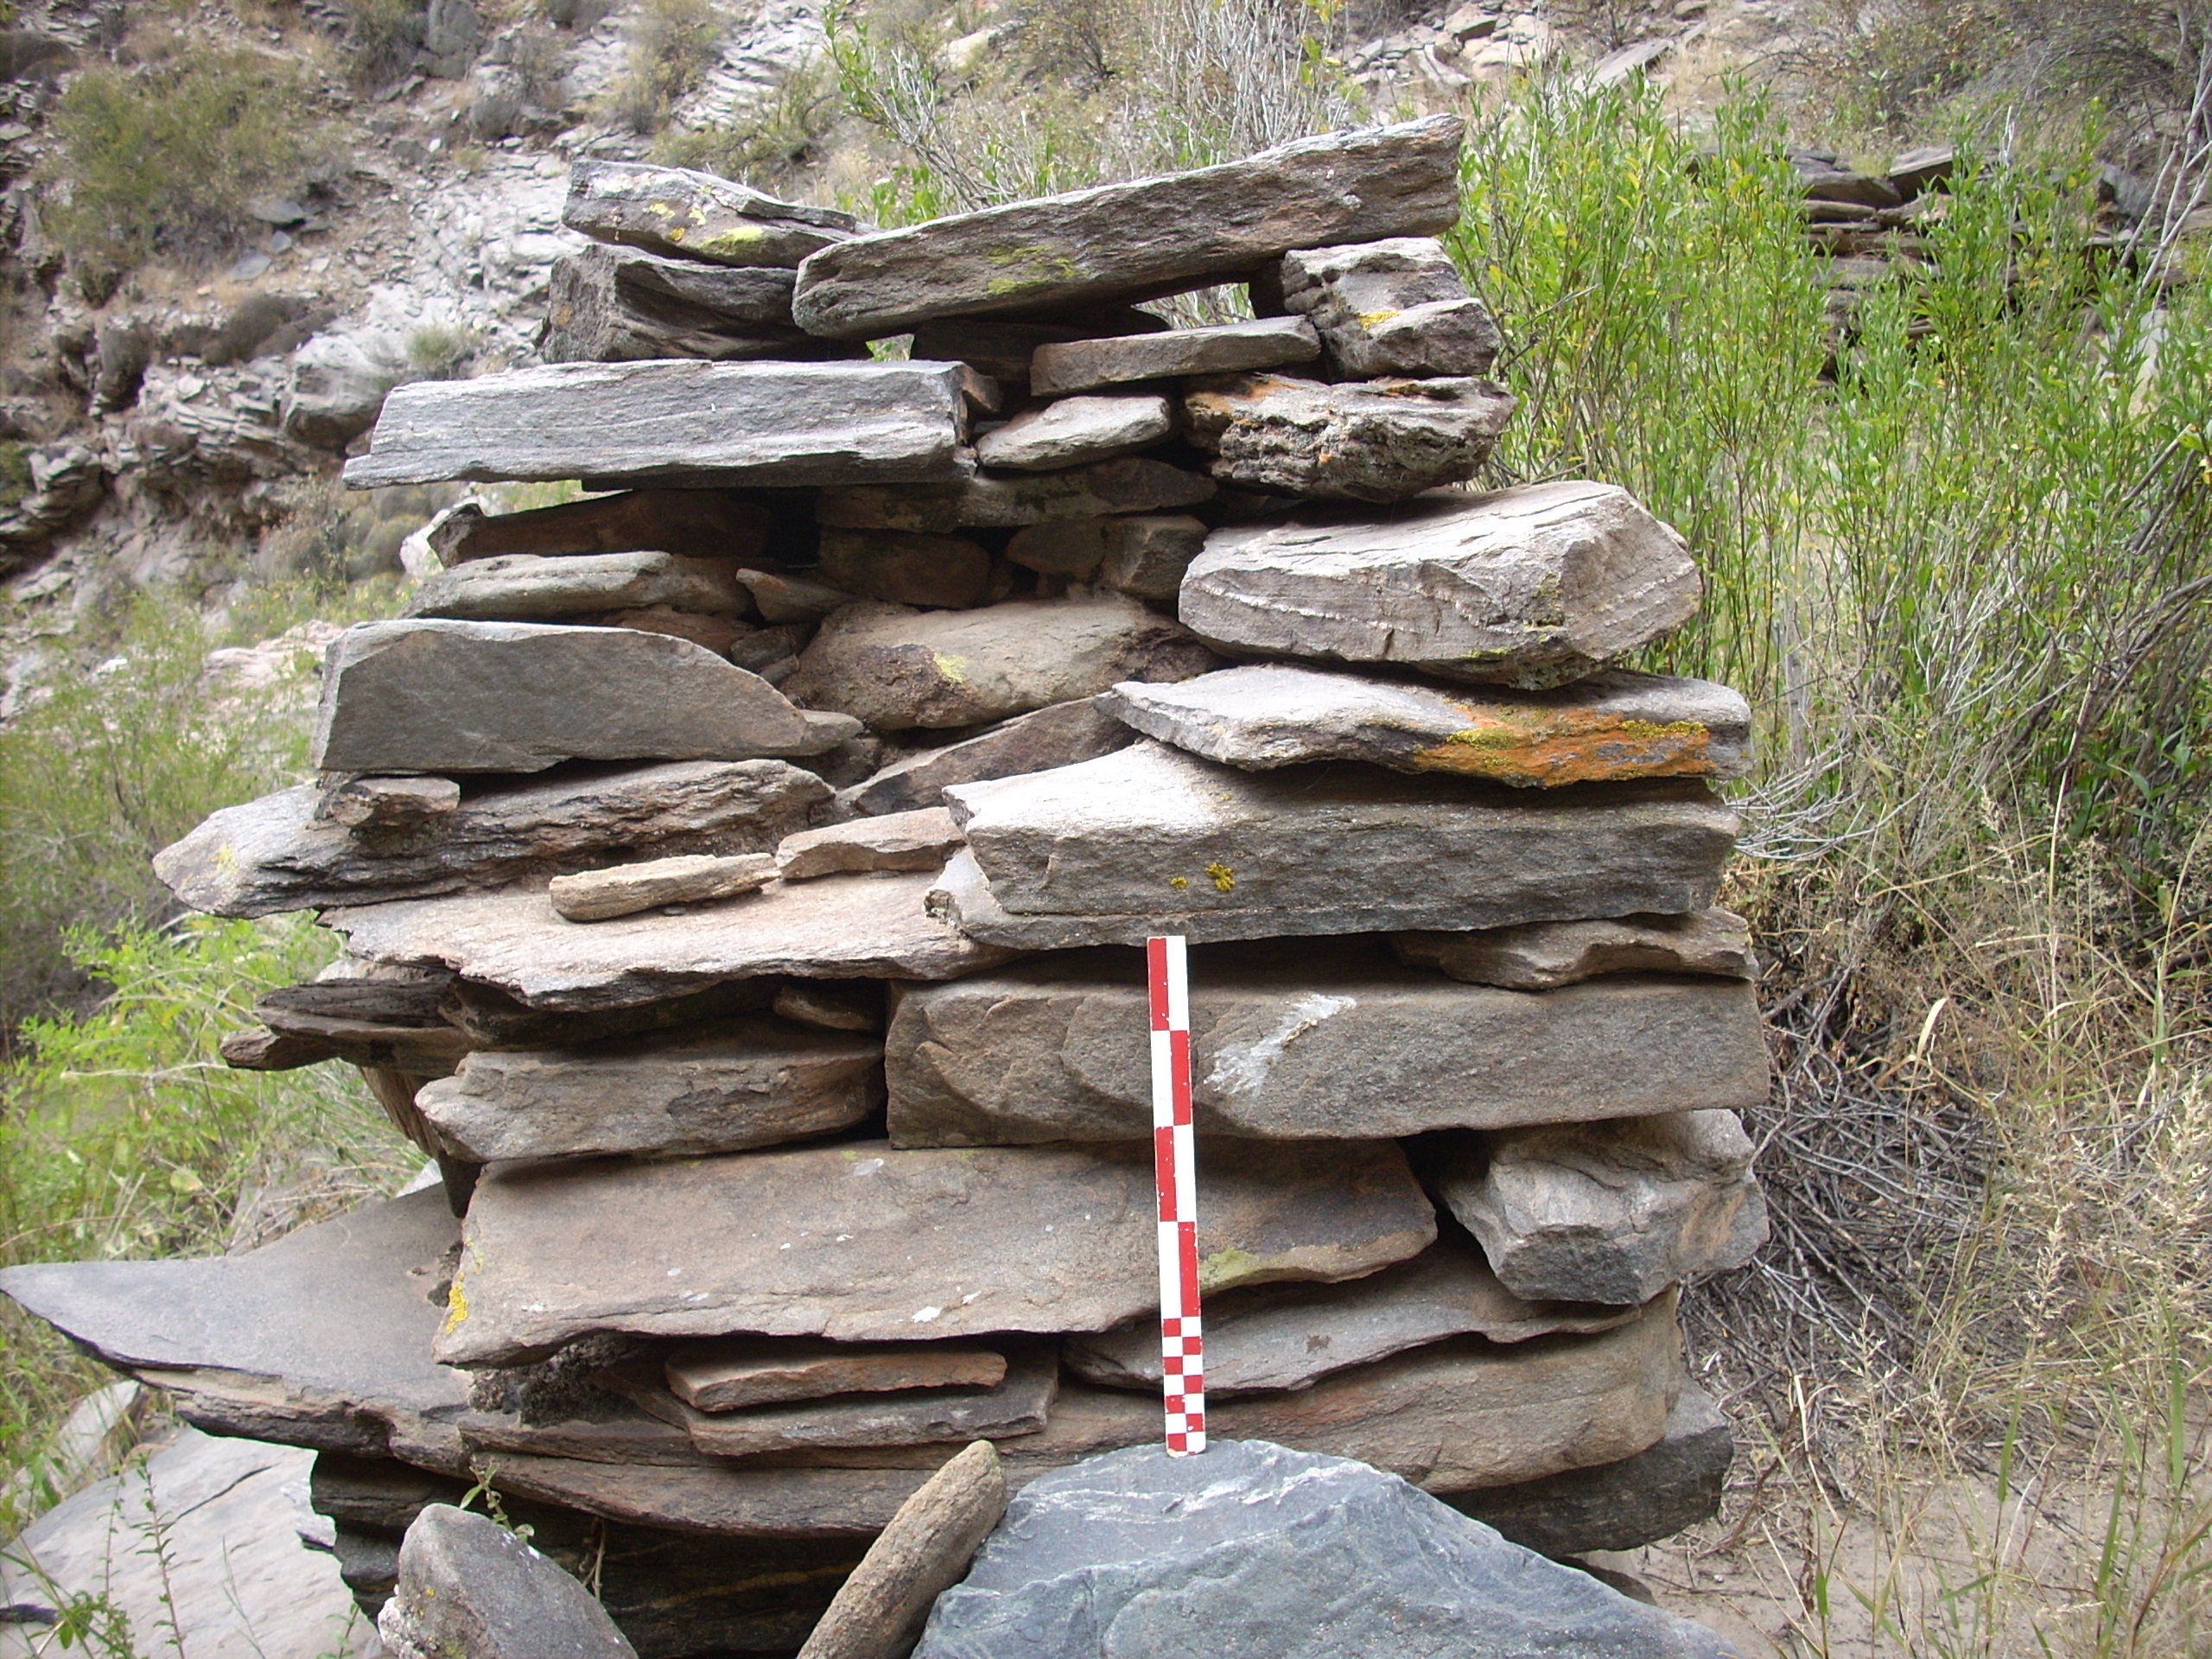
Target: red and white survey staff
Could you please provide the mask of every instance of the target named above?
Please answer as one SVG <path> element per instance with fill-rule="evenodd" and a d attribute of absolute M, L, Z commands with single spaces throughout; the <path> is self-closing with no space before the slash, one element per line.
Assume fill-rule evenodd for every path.
<path fill-rule="evenodd" d="M 1196 1232 L 1197 1217 L 1186 940 L 1179 935 L 1147 938 L 1153 1090 L 1166 1446 L 1173 1457 L 1202 1452 L 1205 1448 L 1203 1348 Z"/>

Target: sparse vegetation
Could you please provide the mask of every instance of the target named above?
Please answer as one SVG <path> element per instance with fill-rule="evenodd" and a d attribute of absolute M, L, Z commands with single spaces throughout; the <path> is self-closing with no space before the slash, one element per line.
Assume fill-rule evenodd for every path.
<path fill-rule="evenodd" d="M 626 68 L 607 96 L 607 113 L 641 134 L 657 133 L 666 123 L 676 105 L 694 89 L 713 63 L 726 24 L 710 0 L 644 0 L 631 20 Z"/>
<path fill-rule="evenodd" d="M 399 80 L 413 65 L 427 33 L 427 0 L 349 0 L 345 41 L 346 76 L 357 90 L 375 92 Z"/>

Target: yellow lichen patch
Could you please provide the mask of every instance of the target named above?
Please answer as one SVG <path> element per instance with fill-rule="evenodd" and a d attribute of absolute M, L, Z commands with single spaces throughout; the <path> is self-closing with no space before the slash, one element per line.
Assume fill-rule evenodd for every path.
<path fill-rule="evenodd" d="M 1208 864 L 1204 873 L 1211 878 L 1218 892 L 1227 893 L 1234 890 L 1236 884 L 1236 879 L 1234 870 L 1224 863 L 1217 861 Z"/>
<path fill-rule="evenodd" d="M 941 676 L 949 684 L 962 684 L 966 683 L 969 659 L 960 655 L 932 652 L 932 659 Z"/>
<path fill-rule="evenodd" d="M 1200 1294 L 1210 1294 L 1255 1280 L 1268 1268 L 1266 1259 L 1243 1249 L 1231 1246 L 1201 1259 L 1198 1274 Z"/>
<path fill-rule="evenodd" d="M 741 256 L 768 238 L 769 232 L 766 227 L 745 226 L 733 227 L 702 239 L 692 245 L 702 255 L 723 257 Z"/>
<path fill-rule="evenodd" d="M 1371 329 L 1389 321 L 1401 314 L 1395 309 L 1384 309 L 1358 314 L 1357 320 L 1363 328 Z"/>
<path fill-rule="evenodd" d="M 469 1307 L 461 1274 L 457 1268 L 448 1291 L 447 1315 L 439 1332 L 441 1338 L 449 1335 L 464 1323 L 469 1313 Z"/>
<path fill-rule="evenodd" d="M 1171 878 L 1169 884 L 1172 889 L 1179 892 L 1187 890 L 1190 885 L 1189 880 L 1186 876 L 1178 875 Z"/>
<path fill-rule="evenodd" d="M 1705 776 L 1713 773 L 1707 728 L 1688 720 L 1664 724 L 1605 715 L 1588 709 L 1483 709 L 1463 704 L 1460 709 L 1475 722 L 1438 745 L 1416 751 L 1411 759 L 1416 770 L 1453 772 L 1522 786 L 1555 787 L 1579 783 L 1672 776 Z"/>

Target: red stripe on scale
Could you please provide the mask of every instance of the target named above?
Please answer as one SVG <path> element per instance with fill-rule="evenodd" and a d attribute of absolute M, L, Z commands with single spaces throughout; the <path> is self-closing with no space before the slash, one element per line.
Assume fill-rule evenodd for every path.
<path fill-rule="evenodd" d="M 1196 1230 L 1196 1188 L 1185 939 L 1170 936 L 1147 939 L 1156 1187 L 1158 1202 L 1165 1443 L 1172 1456 L 1202 1452 L 1205 1447 L 1203 1351 Z"/>

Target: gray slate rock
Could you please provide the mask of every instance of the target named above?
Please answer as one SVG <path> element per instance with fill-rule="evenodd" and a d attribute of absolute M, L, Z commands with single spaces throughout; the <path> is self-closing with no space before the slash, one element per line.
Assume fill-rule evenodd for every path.
<path fill-rule="evenodd" d="M 1194 963 L 1191 1005 L 1195 1121 L 1202 1133 L 1274 1140 L 1406 1135 L 1446 1128 L 1550 1124 L 1763 1103 L 1768 1090 L 1768 1061 L 1754 995 L 1741 982 L 1622 976 L 1540 994 L 1466 986 L 1340 948 L 1320 967 L 1309 946 L 1213 951 Z M 1145 980 L 1135 953 L 1062 954 L 949 982 L 899 989 L 887 1046 L 891 1140 L 901 1147 L 996 1145 L 1144 1139 L 1151 1128 Z"/>
<path fill-rule="evenodd" d="M 1086 339 L 1166 331 L 1171 327 L 1164 318 L 1134 307 L 1109 307 L 1046 322 L 1009 319 L 950 318 L 925 322 L 914 331 L 912 356 L 962 360 L 1006 385 L 1027 386 L 1033 353 L 1041 346 Z"/>
<path fill-rule="evenodd" d="M 820 574 L 842 592 L 818 613 L 824 615 L 851 600 L 865 598 L 899 604 L 962 609 L 982 604 L 991 594 L 995 570 L 990 552 L 981 544 L 967 538 L 906 532 L 825 528 L 821 531 L 818 552 Z"/>
<path fill-rule="evenodd" d="M 772 516 L 757 503 L 724 491 L 647 488 L 575 500 L 517 512 L 489 514 L 473 499 L 442 511 L 423 532 L 435 556 L 448 567 L 503 555 L 551 556 L 656 550 L 692 557 L 756 561 L 765 550 Z"/>
<path fill-rule="evenodd" d="M 875 603 L 850 606 L 827 619 L 781 690 L 800 704 L 851 715 L 877 732 L 967 727 L 1094 695 L 1125 678 L 1176 681 L 1205 671 L 1218 660 L 1182 627 L 1122 595 L 1103 595 L 1079 601 L 1016 601 L 974 610 L 921 613 Z"/>
<path fill-rule="evenodd" d="M 155 871 L 185 906 L 217 915 L 245 916 L 434 895 L 601 861 L 611 849 L 732 853 L 766 850 L 809 821 L 830 798 L 830 790 L 815 775 L 779 760 L 687 761 L 498 786 L 469 795 L 451 812 L 402 832 L 362 834 L 317 815 L 321 796 L 308 785 L 220 810 L 155 857 Z"/>
<path fill-rule="evenodd" d="M 1216 455 L 1210 469 L 1215 479 L 1299 497 L 1389 503 L 1472 478 L 1484 464 L 1516 407 L 1515 398 L 1494 383 L 1478 378 L 1381 379 L 1329 385 L 1275 374 L 1252 374 L 1196 384 L 1182 402 L 1192 443 Z"/>
<path fill-rule="evenodd" d="M 803 327 L 834 338 L 870 338 L 898 334 L 935 317 L 1031 315 L 1168 295 L 1243 275 L 1292 248 L 1443 231 L 1459 217 L 1458 154 L 1463 127 L 1456 117 L 1440 116 L 1402 125 L 1304 138 L 1236 162 L 1007 205 L 857 238 L 810 257 L 801 267 L 793 308 Z"/>
<path fill-rule="evenodd" d="M 732 268 L 667 258 L 640 251 L 600 245 L 554 262 L 544 321 L 536 342 L 543 362 L 620 362 L 682 358 L 728 361 L 772 359 L 791 360 L 853 355 L 852 348 L 825 345 L 795 327 L 789 312 L 792 276 L 789 270 Z"/>
<path fill-rule="evenodd" d="M 1580 679 L 1689 620 L 1702 597 L 1702 581 L 1682 539 L 1616 486 L 1567 481 L 1413 503 L 1388 513 L 1303 515 L 1294 522 L 1232 526 L 1214 531 L 1182 584 L 1179 614 L 1194 631 L 1235 651 L 1395 665 L 1452 678 L 1542 689 Z"/>
<path fill-rule="evenodd" d="M 1152 932 L 1185 932 L 1195 941 L 1395 931 L 1412 926 L 1456 931 L 1527 921 L 1702 908 L 1710 903 L 1738 826 L 1735 816 L 1696 780 L 1661 780 L 1531 794 L 1444 777 L 1407 779 L 1376 768 L 1343 765 L 1269 773 L 1236 772 L 1147 741 L 1102 759 L 1028 777 L 957 786 L 944 796 L 970 847 L 947 865 L 938 901 L 970 935 L 1031 950 L 1141 942 Z"/>
<path fill-rule="evenodd" d="M 978 475 L 950 486 L 906 487 L 863 485 L 824 490 L 817 501 L 818 521 L 826 526 L 940 533 L 963 527 L 1006 528 L 1108 514 L 1156 512 L 1192 506 L 1212 499 L 1217 488 L 1211 480 L 1156 460 L 1131 457 L 1055 473 L 1015 477 Z"/>
<path fill-rule="evenodd" d="M 1229 373 L 1309 362 L 1320 356 L 1321 345 L 1312 325 L 1300 317 L 1272 317 L 1154 334 L 1039 345 L 1030 362 L 1029 385 L 1035 396 L 1057 396 L 1107 386 L 1203 374 Z"/>
<path fill-rule="evenodd" d="M 1007 1368 L 1005 1356 L 990 1349 L 917 1343 L 864 1344 L 829 1343 L 814 1339 L 744 1338 L 688 1345 L 669 1355 L 663 1371 L 670 1392 L 684 1403 L 705 1414 L 843 1395 L 950 1388 L 992 1388 L 1004 1379 Z"/>
<path fill-rule="evenodd" d="M 867 817 L 790 836 L 779 846 L 777 855 L 778 874 L 785 880 L 810 880 L 820 876 L 874 870 L 939 870 L 948 855 L 964 842 L 948 810 L 936 807 Z"/>
<path fill-rule="evenodd" d="M 397 832 L 416 833 L 454 813 L 461 805 L 461 791 L 454 779 L 426 776 L 380 777 L 371 774 L 353 774 L 326 785 L 316 804 L 314 818 L 380 837 Z"/>
<path fill-rule="evenodd" d="M 1039 772 L 1095 758 L 1128 746 L 1135 737 L 1130 728 L 1104 712 L 1096 698 L 1080 698 L 1049 705 L 994 725 L 971 737 L 905 756 L 839 795 L 839 803 L 863 815 L 885 815 L 937 806 L 944 788 L 959 784 Z"/>
<path fill-rule="evenodd" d="M 862 1341 L 957 1338 L 993 1332 L 1103 1329 L 1157 1305 L 1154 1202 L 1149 1147 L 924 1152 L 855 1143 L 646 1164 L 492 1166 L 479 1185 L 468 1212 L 455 1306 L 435 1345 L 436 1357 L 451 1365 L 503 1364 L 544 1354 L 594 1331 L 695 1338 L 747 1332 Z M 1433 1213 L 1395 1143 L 1338 1141 L 1314 1147 L 1240 1145 L 1212 1151 L 1199 1230 L 1202 1281 L 1208 1292 L 1273 1280 L 1353 1278 L 1424 1249 L 1434 1236 Z"/>
<path fill-rule="evenodd" d="M 553 876 L 546 892 L 556 912 L 569 922 L 592 922 L 612 919 L 663 906 L 701 904 L 754 893 L 777 876 L 773 855 L 762 853 L 729 855 L 681 855 Z"/>
<path fill-rule="evenodd" d="M 1481 1243 L 1501 1281 L 1523 1296 L 1627 1305 L 1645 1301 L 1670 1284 L 1745 1264 L 1765 1241 L 1769 1227 L 1753 1165 L 1753 1146 L 1732 1110 L 1694 1109 L 1607 1122 L 1518 1128 L 1486 1135 L 1479 1151 L 1449 1166 L 1439 1176 L 1438 1193 Z"/>
<path fill-rule="evenodd" d="M 1175 427 L 1166 398 L 1157 395 L 1065 397 L 1025 412 L 976 440 L 976 460 L 983 467 L 1022 471 L 1058 471 L 1117 458 L 1166 439 Z"/>
<path fill-rule="evenodd" d="M 792 486 L 949 480 L 959 477 L 966 424 L 963 367 L 927 362 L 734 363 L 658 360 L 621 364 L 568 363 L 504 372 L 470 381 L 422 381 L 396 388 L 385 401 L 367 454 L 346 463 L 344 481 L 353 488 L 467 480 L 481 481 L 588 480 L 597 486 L 661 480 L 723 485 Z"/>
<path fill-rule="evenodd" d="M 1364 380 L 1392 376 L 1479 376 L 1488 372 L 1503 341 L 1483 302 L 1469 296 L 1458 271 L 1441 244 L 1432 238 L 1401 238 L 1357 245 L 1287 253 L 1281 266 L 1281 299 L 1287 310 L 1304 315 L 1320 336 L 1332 372 L 1342 378 Z"/>
<path fill-rule="evenodd" d="M 1199 519 L 1185 515 L 1135 515 L 1051 521 L 1016 531 L 1006 549 L 1008 560 L 1042 573 L 1090 581 L 1141 599 L 1171 602 L 1176 596 L 1184 573 L 1203 547 L 1207 528 Z"/>
<path fill-rule="evenodd" d="M 622 608 L 663 606 L 685 611 L 741 616 L 751 609 L 750 595 L 736 579 L 734 562 L 683 556 L 658 551 L 550 556 L 509 555 L 474 560 L 432 575 L 423 583 L 401 614 L 404 616 L 513 621 L 548 620 Z"/>
<path fill-rule="evenodd" d="M 1105 695 L 1109 710 L 1139 731 L 1210 760 L 1254 771 L 1330 760 L 1358 760 L 1406 772 L 1442 772 L 1529 788 L 1662 777 L 1737 778 L 1748 770 L 1751 713 L 1740 694 L 1713 683 L 1611 670 L 1557 690 L 1514 693 L 1438 687 L 1272 664 L 1239 667 L 1169 685 L 1119 685 Z"/>
<path fill-rule="evenodd" d="M 1408 966 L 1433 969 L 1465 982 L 1529 990 L 1550 989 L 1606 975 L 1643 972 L 1694 974 L 1754 981 L 1760 971 L 1744 918 L 1725 909 L 1713 908 L 1681 915 L 1635 915 L 1605 920 L 1537 923 L 1465 933 L 1410 932 L 1393 936 L 1392 950 Z"/>
<path fill-rule="evenodd" d="M 820 753 L 856 733 L 857 723 L 802 711 L 767 682 L 685 639 L 631 629 L 425 620 L 362 623 L 349 628 L 328 647 L 311 760 L 327 770 L 527 773 L 572 760 L 730 760 Z"/>
<path fill-rule="evenodd" d="M 399 1552 L 397 1586 L 378 1620 L 378 1635 L 393 1659 L 636 1659 L 636 1651 L 585 1586 L 506 1528 L 486 1516 L 444 1504 L 428 1505 L 409 1529 Z"/>
<path fill-rule="evenodd" d="M 963 1659 L 1203 1653 L 1225 1659 L 1401 1659 L 1414 1654 L 1468 1659 L 1516 1659 L 1538 1652 L 1564 1659 L 1725 1659 L 1732 1650 L 1716 1635 L 1512 1544 L 1402 1480 L 1370 1466 L 1258 1441 L 1215 1440 L 1204 1455 L 1174 1459 L 1162 1447 L 1131 1447 L 1039 1478 L 1021 1490 L 962 1582 L 938 1599 L 916 1659 Z"/>
<path fill-rule="evenodd" d="M 597 240 L 715 264 L 748 267 L 796 267 L 807 255 L 849 236 L 855 224 L 851 216 L 836 210 L 781 201 L 735 182 L 696 170 L 620 162 L 586 161 L 573 167 L 563 223 Z"/>

